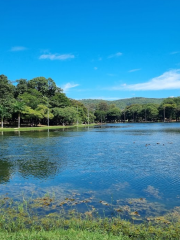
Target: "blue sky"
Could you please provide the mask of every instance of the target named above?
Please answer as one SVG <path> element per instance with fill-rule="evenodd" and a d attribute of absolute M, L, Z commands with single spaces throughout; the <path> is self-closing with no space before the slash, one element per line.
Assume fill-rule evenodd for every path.
<path fill-rule="evenodd" d="M 0 0 L 0 7 L 1 11 L 0 18 L 0 74 L 5 74 L 12 81 L 22 78 L 29 80 L 37 76 L 51 77 L 59 87 L 63 88 L 68 97 L 76 99 L 85 99 L 89 98 L 113 100 L 118 99 L 136 97 L 160 97 L 180 96 L 180 13 L 179 15 L 180 4 L 180 0 L 15 0 Z"/>

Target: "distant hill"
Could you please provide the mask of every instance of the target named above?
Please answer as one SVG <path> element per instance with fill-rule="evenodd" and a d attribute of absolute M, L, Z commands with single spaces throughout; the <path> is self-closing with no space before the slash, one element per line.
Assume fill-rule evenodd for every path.
<path fill-rule="evenodd" d="M 91 105 L 95 105 L 94 106 L 101 102 L 106 102 L 108 104 L 115 104 L 118 108 L 123 109 L 127 106 L 131 105 L 132 104 L 145 104 L 150 103 L 161 104 L 161 102 L 165 99 L 163 98 L 147 98 L 139 97 L 135 97 L 133 98 L 121 99 L 112 101 L 97 99 L 83 99 L 78 101 L 82 102 L 85 106 Z"/>

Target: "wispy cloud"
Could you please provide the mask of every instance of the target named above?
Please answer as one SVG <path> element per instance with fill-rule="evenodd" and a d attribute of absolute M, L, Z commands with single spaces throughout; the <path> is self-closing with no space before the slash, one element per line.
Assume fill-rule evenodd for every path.
<path fill-rule="evenodd" d="M 13 47 L 9 50 L 13 52 L 14 52 L 27 50 L 27 48 L 22 46 L 16 46 L 14 47 Z"/>
<path fill-rule="evenodd" d="M 79 86 L 79 84 L 69 83 L 66 84 L 61 88 L 65 91 L 63 92 L 67 92 L 69 89 Z"/>
<path fill-rule="evenodd" d="M 174 69 L 176 70 L 171 70 L 167 72 L 166 72 L 159 76 L 151 79 L 147 82 L 134 84 L 129 85 L 127 84 L 123 84 L 119 86 L 113 87 L 112 86 L 111 90 L 129 90 L 138 91 L 145 90 L 143 91 L 154 90 L 167 90 L 176 89 L 180 89 L 180 69 Z"/>
<path fill-rule="evenodd" d="M 109 58 L 113 58 L 121 56 L 123 54 L 120 52 L 116 52 L 118 53 L 113 54 L 107 57 Z"/>
<path fill-rule="evenodd" d="M 180 51 L 175 51 L 173 52 L 169 53 L 172 55 L 180 53 Z"/>
<path fill-rule="evenodd" d="M 94 66 L 94 70 L 97 70 L 99 68 L 95 67 Z"/>
<path fill-rule="evenodd" d="M 64 60 L 76 58 L 75 57 L 73 54 L 60 54 L 54 53 L 56 54 L 47 53 L 49 54 L 42 54 L 39 58 L 39 59 L 43 59 L 58 60 Z"/>
<path fill-rule="evenodd" d="M 142 70 L 140 69 L 132 69 L 127 72 L 134 72 Z"/>

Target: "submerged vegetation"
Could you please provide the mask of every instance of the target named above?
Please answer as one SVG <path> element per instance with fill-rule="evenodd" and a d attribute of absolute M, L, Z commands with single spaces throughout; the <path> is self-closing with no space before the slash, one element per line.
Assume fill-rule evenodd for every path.
<path fill-rule="evenodd" d="M 68 125 L 85 123 L 104 122 L 133 121 L 133 122 L 174 120 L 178 121 L 180 116 L 180 97 L 166 99 L 158 101 L 151 99 L 144 101 L 140 98 L 134 98 L 133 101 L 127 99 L 123 108 L 115 101 L 110 104 L 105 101 L 98 102 L 86 101 L 79 101 L 72 99 L 70 99 L 64 94 L 62 89 L 56 86 L 55 82 L 50 78 L 46 79 L 45 77 L 37 77 L 30 80 L 22 79 L 17 80 L 15 85 L 12 84 L 5 75 L 0 75 L 0 114 L 1 128 L 4 128 L 4 122 L 6 126 L 16 126 L 19 128 L 23 123 L 23 126 L 27 126 L 50 125 Z"/>
<path fill-rule="evenodd" d="M 121 208 L 117 208 L 113 210 L 118 214 L 107 218 L 99 215 L 98 211 L 90 206 L 91 198 L 82 200 L 77 200 L 77 196 L 66 197 L 63 201 L 58 201 L 54 195 L 46 194 L 42 197 L 36 198 L 28 198 L 22 197 L 21 202 L 8 197 L 8 195 L 1 197 L 0 204 L 0 235 L 1 239 L 123 239 L 180 239 L 180 211 L 178 207 L 169 213 L 162 216 L 150 217 L 138 223 L 136 220 L 140 215 L 138 211 L 131 212 L 131 219 L 126 220 L 121 217 L 121 212 L 126 211 Z M 77 204 L 85 204 L 87 212 L 78 211 Z M 103 201 L 99 202 L 106 207 L 114 207 Z M 145 200 L 143 199 L 133 201 L 145 204 Z M 59 208 L 58 213 L 56 210 Z"/>

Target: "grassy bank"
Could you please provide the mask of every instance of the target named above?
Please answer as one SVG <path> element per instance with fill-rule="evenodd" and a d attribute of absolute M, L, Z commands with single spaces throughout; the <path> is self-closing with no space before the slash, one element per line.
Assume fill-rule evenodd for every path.
<path fill-rule="evenodd" d="M 80 213 L 71 208 L 66 212 L 62 204 L 60 212 L 48 211 L 48 213 L 44 214 L 49 208 L 49 206 L 53 201 L 53 199 L 48 197 L 43 197 L 42 199 L 26 200 L 23 197 L 23 201 L 19 202 L 9 198 L 7 196 L 0 199 L 0 239 L 9 239 L 13 240 L 18 239 L 18 240 L 25 239 L 33 240 L 44 239 L 60 239 L 64 240 L 70 239 L 74 240 L 89 239 L 97 239 L 101 240 L 110 239 L 114 240 L 119 239 L 119 240 L 140 239 L 144 240 L 161 239 L 180 239 L 180 225 L 179 216 L 176 212 L 171 221 L 166 219 L 166 216 L 157 217 L 135 225 L 134 222 L 121 219 L 120 216 L 108 218 L 94 217 L 90 212 Z M 53 205 L 54 211 L 58 206 Z M 35 211 L 35 209 L 41 210 L 39 212 Z"/>
<path fill-rule="evenodd" d="M 87 128 L 88 126 L 91 127 L 95 125 L 96 124 L 92 124 L 86 125 L 88 124 L 84 125 L 86 124 L 78 124 L 80 125 L 75 125 L 59 126 L 45 126 L 29 127 L 24 127 L 18 128 L 14 127 L 4 128 L 0 128 L 0 132 L 5 132 L 20 131 L 37 131 L 56 129 L 60 129 L 75 128 L 75 127 L 82 128 L 86 127 Z"/>
<path fill-rule="evenodd" d="M 50 231 L 43 231 L 45 230 L 39 231 L 21 231 L 13 233 L 5 232 L 0 232 L 0 239 L 3 240 L 88 240 L 127 240 L 131 239 L 127 237 L 122 235 L 116 236 L 111 235 L 113 234 L 104 234 L 96 232 L 90 232 L 86 230 L 82 231 L 83 230 L 76 230 L 70 229 L 66 230 L 62 229 L 56 229 L 58 230 Z"/>
<path fill-rule="evenodd" d="M 133 224 L 127 221 L 118 218 L 110 219 L 84 219 L 76 218 L 72 217 L 71 219 L 55 218 L 49 217 L 39 220 L 33 220 L 33 224 L 31 223 L 32 219 L 27 222 L 23 222 L 24 218 L 20 219 L 18 217 L 15 219 L 11 219 L 11 222 L 9 222 L 6 217 L 6 222 L 2 215 L 1 217 L 4 222 L 0 221 L 0 239 L 63 239 L 70 239 L 74 240 L 83 239 L 97 239 L 101 240 L 106 239 L 118 239 L 127 240 L 132 239 L 136 240 L 139 239 L 146 240 L 159 239 L 157 240 L 164 239 L 180 239 L 180 224 L 159 224 L 155 225 L 151 224 Z"/>

